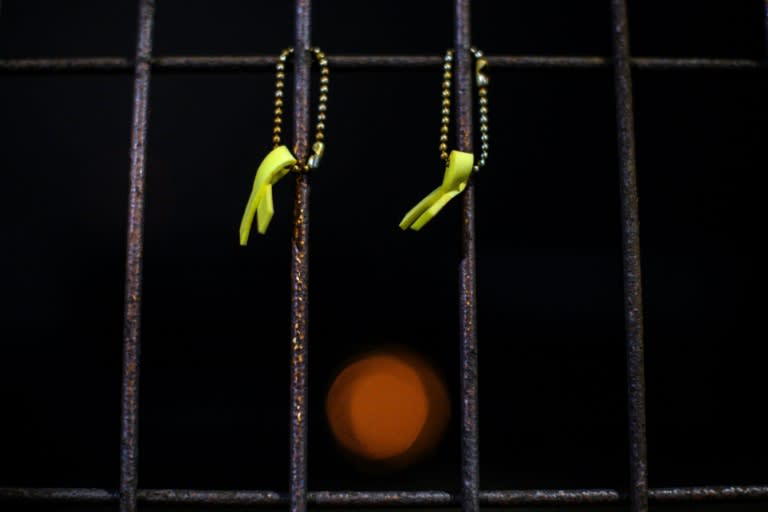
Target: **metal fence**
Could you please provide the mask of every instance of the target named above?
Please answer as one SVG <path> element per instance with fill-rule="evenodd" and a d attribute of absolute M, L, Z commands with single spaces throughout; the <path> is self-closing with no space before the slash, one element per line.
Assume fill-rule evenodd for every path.
<path fill-rule="evenodd" d="M 755 499 L 768 500 L 768 485 L 649 488 L 647 476 L 643 320 L 637 186 L 636 181 L 634 121 L 631 69 L 711 69 L 740 70 L 768 68 L 768 60 L 681 58 L 638 58 L 630 55 L 626 0 L 611 0 L 613 57 L 488 56 L 489 62 L 495 67 L 568 69 L 612 67 L 614 72 L 621 203 L 629 433 L 629 489 L 479 490 L 477 385 L 478 379 L 476 317 L 474 190 L 470 183 L 463 195 L 462 248 L 460 274 L 461 400 L 461 489 L 454 491 L 307 491 L 307 347 L 309 192 L 309 174 L 297 174 L 292 238 L 290 448 L 289 492 L 242 490 L 223 491 L 139 488 L 137 471 L 142 259 L 149 93 L 152 70 L 272 70 L 276 56 L 177 56 L 153 57 L 152 46 L 155 0 L 139 0 L 138 32 L 135 59 L 120 58 L 0 59 L 0 73 L 61 73 L 77 71 L 134 71 L 134 80 L 124 324 L 120 464 L 119 491 L 87 488 L 0 488 L 0 500 L 59 503 L 118 503 L 122 512 L 135 512 L 138 503 L 159 504 L 270 506 L 288 505 L 292 512 L 303 512 L 310 505 L 343 507 L 378 506 L 442 507 L 460 505 L 465 512 L 477 511 L 480 506 L 611 504 L 629 503 L 632 512 L 648 511 L 648 502 L 692 502 Z M 308 142 L 311 28 L 311 0 L 295 0 L 294 152 L 298 159 L 306 157 Z M 457 150 L 472 152 L 472 73 L 469 50 L 471 42 L 470 0 L 454 0 L 454 47 L 456 52 Z M 329 61 L 334 68 L 438 68 L 442 63 L 441 56 L 330 56 Z M 766 51 L 768 55 L 768 0 L 765 0 Z"/>

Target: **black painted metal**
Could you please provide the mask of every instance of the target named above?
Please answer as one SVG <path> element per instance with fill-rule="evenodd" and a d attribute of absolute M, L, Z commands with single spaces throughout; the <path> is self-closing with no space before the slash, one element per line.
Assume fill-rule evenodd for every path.
<path fill-rule="evenodd" d="M 119 503 L 121 512 L 135 512 L 138 503 L 205 505 L 288 506 L 292 512 L 305 512 L 308 503 L 317 506 L 461 506 L 464 511 L 477 511 L 479 506 L 609 504 L 629 503 L 633 512 L 647 511 L 648 503 L 768 500 L 768 486 L 729 486 L 648 488 L 644 397 L 642 309 L 640 278 L 640 252 L 631 79 L 631 69 L 712 69 L 751 70 L 768 68 L 768 0 L 765 0 L 766 60 L 731 59 L 630 57 L 626 0 L 612 0 L 614 56 L 489 56 L 489 63 L 496 68 L 573 69 L 613 67 L 615 73 L 618 142 L 620 163 L 628 384 L 630 459 L 630 489 L 626 492 L 610 489 L 512 490 L 479 491 L 477 400 L 478 396 L 474 219 L 474 189 L 471 183 L 463 197 L 460 310 L 462 430 L 462 492 L 430 491 L 307 491 L 307 382 L 309 183 L 307 174 L 296 175 L 291 276 L 291 382 L 289 491 L 138 489 L 137 480 L 140 319 L 146 143 L 149 84 L 152 71 L 195 71 L 268 70 L 277 62 L 274 56 L 180 56 L 152 57 L 152 33 L 155 0 L 140 0 L 136 59 L 114 57 L 0 60 L 0 73 L 134 72 L 134 105 L 132 129 L 126 272 L 120 483 L 118 490 L 82 488 L 0 488 L 0 501 L 27 501 L 57 503 Z M 295 0 L 294 152 L 300 160 L 307 154 L 309 115 L 311 0 Z M 472 152 L 472 76 L 470 56 L 470 0 L 455 0 L 455 17 L 457 149 Z M 329 55 L 330 64 L 336 68 L 435 69 L 443 63 L 440 56 Z"/>
<path fill-rule="evenodd" d="M 141 294 L 144 225 L 146 141 L 147 137 L 150 72 L 150 62 L 152 47 L 152 32 L 154 17 L 154 0 L 140 0 L 135 68 L 132 129 L 131 140 L 131 156 L 125 290 L 125 306 L 123 348 L 123 368 L 121 415 L 120 496 L 120 512 L 136 512 L 138 436 Z"/>

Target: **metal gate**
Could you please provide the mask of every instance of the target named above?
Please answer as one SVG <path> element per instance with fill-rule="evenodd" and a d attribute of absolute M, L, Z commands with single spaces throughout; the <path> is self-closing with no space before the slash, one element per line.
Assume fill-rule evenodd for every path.
<path fill-rule="evenodd" d="M 152 40 L 155 0 L 140 0 L 136 58 L 0 59 L 0 72 L 66 73 L 72 71 L 134 70 L 134 80 L 123 350 L 122 428 L 119 490 L 76 488 L 0 488 L 0 500 L 58 503 L 119 503 L 121 512 L 135 512 L 138 503 L 265 506 L 288 505 L 293 512 L 304 512 L 308 504 L 339 507 L 392 506 L 430 507 L 460 505 L 465 512 L 478 510 L 480 506 L 608 504 L 629 503 L 633 512 L 648 510 L 648 502 L 681 502 L 744 499 L 768 499 L 768 485 L 753 486 L 649 488 L 647 476 L 643 320 L 637 187 L 636 183 L 632 69 L 717 69 L 740 70 L 766 67 L 765 61 L 724 59 L 635 58 L 630 55 L 626 0 L 611 0 L 613 58 L 489 55 L 492 66 L 514 68 L 612 68 L 614 73 L 622 226 L 624 302 L 627 361 L 630 484 L 628 489 L 480 490 L 479 485 L 477 386 L 478 378 L 476 322 L 474 191 L 470 184 L 463 196 L 461 268 L 460 273 L 461 401 L 461 489 L 450 491 L 379 492 L 307 491 L 307 348 L 309 188 L 307 174 L 297 174 L 292 242 L 290 457 L 289 493 L 245 490 L 222 491 L 139 488 L 137 482 L 140 320 L 146 157 L 150 79 L 153 70 L 272 70 L 276 56 L 173 56 L 153 57 Z M 308 143 L 311 28 L 311 0 L 295 0 L 294 150 L 300 160 L 306 156 Z M 470 0 L 454 0 L 454 47 L 456 51 L 457 149 L 472 152 L 472 74 L 469 50 L 471 42 Z M 329 62 L 335 68 L 438 68 L 442 63 L 441 56 L 330 55 Z M 766 29 L 768 33 L 768 4 L 766 0 Z"/>

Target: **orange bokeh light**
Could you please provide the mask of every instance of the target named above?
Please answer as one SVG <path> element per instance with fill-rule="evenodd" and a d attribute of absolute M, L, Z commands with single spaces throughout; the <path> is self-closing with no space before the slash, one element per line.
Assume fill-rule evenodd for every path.
<path fill-rule="evenodd" d="M 449 399 L 444 384 L 434 369 L 422 358 L 407 350 L 390 348 L 368 353 L 349 364 L 338 374 L 329 391 L 326 402 L 326 412 L 331 429 L 338 443 L 355 458 L 398 467 L 409 464 L 420 458 L 436 445 L 445 428 L 449 414 Z"/>

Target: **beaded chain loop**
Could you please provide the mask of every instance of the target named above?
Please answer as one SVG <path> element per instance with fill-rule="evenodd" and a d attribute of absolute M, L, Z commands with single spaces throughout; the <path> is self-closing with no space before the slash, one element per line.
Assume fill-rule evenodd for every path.
<path fill-rule="evenodd" d="M 479 105 L 480 153 L 479 158 L 472 171 L 477 172 L 486 164 L 489 153 L 488 116 L 488 89 L 489 79 L 485 72 L 488 64 L 482 51 L 474 47 L 469 50 L 475 59 L 475 71 Z M 451 104 L 451 86 L 454 55 L 453 50 L 448 50 L 444 56 L 442 90 L 442 101 L 439 152 L 441 160 L 447 162 L 449 157 L 448 146 Z"/>
<path fill-rule="evenodd" d="M 324 151 L 324 135 L 329 87 L 329 68 L 327 56 L 317 46 L 310 49 L 319 65 L 320 69 L 320 84 L 314 140 L 312 147 L 312 153 L 306 162 L 297 162 L 292 169 L 297 172 L 305 172 L 318 167 L 321 158 Z M 285 81 L 285 65 L 289 57 L 294 54 L 294 48 L 287 48 L 281 52 L 276 65 L 276 75 L 274 109 L 273 138 L 272 137 L 273 148 L 277 148 L 281 143 L 283 112 L 283 101 Z"/>

